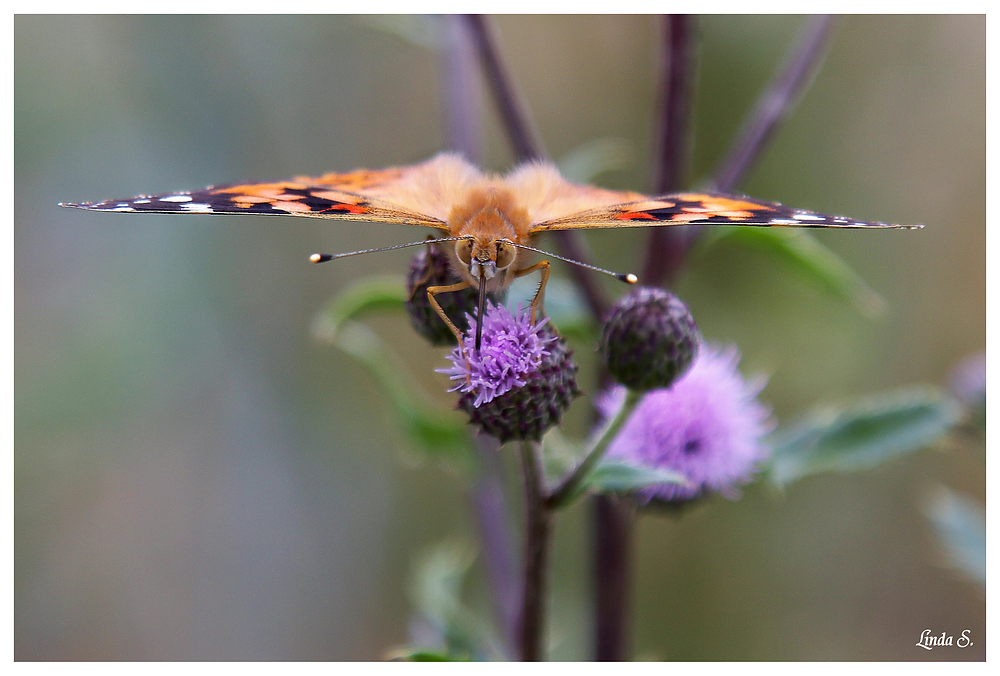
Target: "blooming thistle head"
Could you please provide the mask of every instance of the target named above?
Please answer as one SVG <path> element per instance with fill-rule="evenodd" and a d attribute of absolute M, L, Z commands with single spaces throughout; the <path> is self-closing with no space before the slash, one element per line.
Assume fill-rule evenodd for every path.
<path fill-rule="evenodd" d="M 650 467 L 678 472 L 688 479 L 689 485 L 670 484 L 643 489 L 639 495 L 647 502 L 653 500 L 675 502 L 686 501 L 710 492 L 718 492 L 730 498 L 739 497 L 736 485 L 748 482 L 759 465 L 768 459 L 770 450 L 761 439 L 773 429 L 769 408 L 759 402 L 757 396 L 765 384 L 763 379 L 745 381 L 737 369 L 739 355 L 734 348 L 719 350 L 704 344 L 689 371 L 669 388 L 652 390 L 645 394 L 609 448 L 608 457 Z M 626 388 L 619 386 L 598 398 L 598 408 L 606 416 L 613 414 L 623 404 Z"/>
<path fill-rule="evenodd" d="M 504 306 L 488 303 L 483 319 L 482 343 L 479 351 L 475 349 L 476 319 L 469 316 L 469 330 L 464 336 L 462 350 L 458 346 L 446 357 L 453 363 L 450 368 L 437 370 L 457 382 L 451 390 L 460 392 L 458 406 L 469 414 L 471 422 L 503 442 L 512 439 L 539 439 L 546 430 L 558 423 L 574 398 L 580 394 L 575 378 L 577 367 L 565 342 L 547 323 L 547 319 L 532 325 L 529 312 L 520 309 L 512 315 Z"/>

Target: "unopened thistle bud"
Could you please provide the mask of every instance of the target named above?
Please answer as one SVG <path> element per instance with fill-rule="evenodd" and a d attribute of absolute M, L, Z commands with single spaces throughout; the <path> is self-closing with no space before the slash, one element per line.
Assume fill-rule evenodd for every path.
<path fill-rule="evenodd" d="M 558 424 L 574 398 L 581 394 L 576 382 L 577 367 L 565 342 L 547 323 L 547 319 L 532 326 L 529 311 L 519 311 L 513 315 L 504 307 L 489 303 L 484 317 L 481 350 L 475 350 L 476 319 L 469 318 L 470 327 L 463 341 L 464 352 L 457 347 L 448 357 L 454 366 L 439 370 L 458 383 L 451 389 L 460 393 L 457 407 L 467 412 L 471 423 L 503 442 L 510 440 L 537 440 L 551 427 Z"/>
<path fill-rule="evenodd" d="M 452 285 L 461 281 L 452 271 L 449 256 L 434 245 L 429 245 L 426 250 L 422 251 L 413 258 L 407 278 L 407 290 L 409 294 L 406 306 L 412 325 L 417 332 L 428 340 L 432 345 L 439 346 L 455 344 L 455 336 L 443 321 L 431 305 L 427 293 L 428 287 Z M 476 289 L 468 288 L 460 291 L 438 294 L 436 299 L 444 311 L 456 324 L 460 331 L 466 331 L 468 327 L 467 313 L 475 312 L 477 297 Z"/>
<path fill-rule="evenodd" d="M 625 296 L 616 303 L 605 322 L 600 349 L 605 358 L 609 372 L 618 382 L 635 391 L 647 391 L 652 389 L 668 387 L 688 370 L 698 352 L 700 337 L 697 327 L 686 305 L 672 294 L 660 288 L 643 287 Z"/>

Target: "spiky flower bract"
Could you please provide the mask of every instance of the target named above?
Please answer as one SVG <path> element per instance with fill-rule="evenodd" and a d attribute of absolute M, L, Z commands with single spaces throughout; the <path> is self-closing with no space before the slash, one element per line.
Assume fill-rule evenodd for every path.
<path fill-rule="evenodd" d="M 469 414 L 471 422 L 502 441 L 513 439 L 539 439 L 546 430 L 558 423 L 574 398 L 580 394 L 576 381 L 577 367 L 565 342 L 548 324 L 547 318 L 532 326 L 529 312 L 520 309 L 512 315 L 504 306 L 488 303 L 483 322 L 481 350 L 475 350 L 476 319 L 469 317 L 470 326 L 463 342 L 464 350 L 457 347 L 446 357 L 453 363 L 450 368 L 437 370 L 458 383 L 450 391 L 460 392 L 458 406 Z"/>
<path fill-rule="evenodd" d="M 717 492 L 731 498 L 738 497 L 737 485 L 748 482 L 761 464 L 770 457 L 770 449 L 763 443 L 763 437 L 773 429 L 769 408 L 758 401 L 757 396 L 765 384 L 763 379 L 745 380 L 736 368 L 740 357 L 734 347 L 722 350 L 704 344 L 689 371 L 669 388 L 656 389 L 646 393 L 609 448 L 608 457 L 646 466 L 678 472 L 688 479 L 689 485 L 671 484 L 644 489 L 639 495 L 643 500 L 685 501 L 710 492 Z M 598 407 L 605 416 L 613 414 L 624 401 L 625 388 L 619 386 L 598 398 Z"/>

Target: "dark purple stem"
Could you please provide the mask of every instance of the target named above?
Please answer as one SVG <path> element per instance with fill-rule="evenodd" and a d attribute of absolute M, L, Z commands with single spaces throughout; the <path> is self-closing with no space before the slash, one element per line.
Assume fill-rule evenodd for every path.
<path fill-rule="evenodd" d="M 676 191 L 683 187 L 690 147 L 689 121 L 695 70 L 695 18 L 685 15 L 662 16 L 661 82 L 660 109 L 657 126 L 658 148 L 655 158 L 653 192 L 659 194 Z M 595 659 L 599 661 L 622 661 L 628 658 L 630 539 L 633 513 L 623 502 L 608 496 L 598 496 L 594 502 L 594 562 L 596 621 Z M 651 228 L 643 278 L 644 284 L 659 285 L 673 282 L 683 263 L 687 249 L 687 240 L 681 228 Z"/>
<path fill-rule="evenodd" d="M 793 49 L 787 56 L 782 68 L 759 98 L 752 112 L 748 117 L 725 159 L 716 173 L 714 182 L 717 189 L 723 192 L 731 191 L 739 184 L 758 158 L 780 123 L 789 115 L 821 66 L 833 31 L 835 20 L 831 15 L 819 15 L 808 19 Z"/>
<path fill-rule="evenodd" d="M 466 21 L 489 85 L 518 160 L 525 161 L 546 158 L 546 153 L 536 128 L 532 123 L 527 104 L 515 86 L 497 48 L 494 34 L 487 19 L 480 15 L 467 15 Z M 599 286 L 595 282 L 594 277 L 585 268 L 570 265 L 567 271 L 582 292 L 595 319 L 599 321 L 603 317 L 607 304 Z M 569 258 L 585 263 L 589 262 L 584 242 L 577 232 L 570 231 L 558 231 L 553 233 L 561 254 Z"/>
<path fill-rule="evenodd" d="M 507 502 L 501 475 L 499 443 L 496 439 L 487 435 L 476 436 L 480 469 L 469 496 L 474 508 L 490 587 L 506 644 L 512 649 L 518 645 L 519 599 L 519 583 Z"/>
<path fill-rule="evenodd" d="M 595 580 L 596 632 L 595 661 L 623 661 L 627 659 L 629 647 L 628 627 L 628 607 L 633 509 L 626 503 L 612 496 L 600 495 L 594 501 L 594 511 L 596 527 L 594 569 Z"/>
<path fill-rule="evenodd" d="M 661 96 L 657 127 L 658 151 L 654 168 L 653 194 L 661 194 L 678 191 L 684 186 L 690 148 L 689 122 L 695 70 L 695 18 L 688 15 L 671 15 L 662 18 L 663 47 L 661 51 Z M 682 264 L 686 251 L 686 239 L 683 228 L 671 227 L 651 228 L 647 257 L 642 277 L 645 284 L 656 286 L 672 283 Z"/>
<path fill-rule="evenodd" d="M 497 48 L 494 32 L 487 19 L 480 15 L 467 15 L 465 18 L 480 58 L 481 64 L 496 101 L 502 121 L 508 133 L 518 160 L 543 159 L 546 155 L 541 139 L 533 122 L 526 102 L 514 85 L 507 69 Z"/>
<path fill-rule="evenodd" d="M 525 496 L 525 528 L 523 594 L 519 630 L 520 661 L 540 661 L 544 658 L 543 649 L 545 614 L 546 582 L 550 541 L 550 527 L 551 515 L 545 504 L 545 491 L 540 453 L 540 443 L 523 441 L 521 445 L 521 459 Z"/>
<path fill-rule="evenodd" d="M 449 148 L 460 152 L 471 162 L 478 165 L 482 160 L 482 137 L 481 128 L 482 94 L 479 71 L 477 67 L 473 44 L 463 25 L 461 17 L 448 16 L 444 18 L 445 32 L 445 42 L 442 56 L 445 123 Z"/>

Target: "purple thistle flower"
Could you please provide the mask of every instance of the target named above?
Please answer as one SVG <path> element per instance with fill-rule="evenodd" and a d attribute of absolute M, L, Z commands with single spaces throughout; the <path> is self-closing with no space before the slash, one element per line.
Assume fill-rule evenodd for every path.
<path fill-rule="evenodd" d="M 557 335 L 541 331 L 548 318 L 532 326 L 529 312 L 521 308 L 513 315 L 502 305 L 488 303 L 484 318 L 481 349 L 475 350 L 476 319 L 469 316 L 470 327 L 463 339 L 465 356 L 457 346 L 447 357 L 454 365 L 448 369 L 436 369 L 458 383 L 448 391 L 475 392 L 473 407 L 478 408 L 513 389 L 527 385 L 529 376 L 537 372 L 544 358 L 550 354 L 549 346 L 557 340 Z"/>
<path fill-rule="evenodd" d="M 767 382 L 762 378 L 746 382 L 736 368 L 740 357 L 735 348 L 720 350 L 704 344 L 690 370 L 669 388 L 652 390 L 644 396 L 609 448 L 608 457 L 642 465 L 679 472 L 689 480 L 689 485 L 666 485 L 644 489 L 639 495 L 646 500 L 683 501 L 697 497 L 706 492 L 718 492 L 732 499 L 740 495 L 734 485 L 748 482 L 758 466 L 770 456 L 770 449 L 762 443 L 762 437 L 774 429 L 769 408 L 758 401 L 757 396 Z M 598 398 L 597 406 L 603 415 L 610 416 L 623 404 L 626 388 L 619 386 Z"/>

